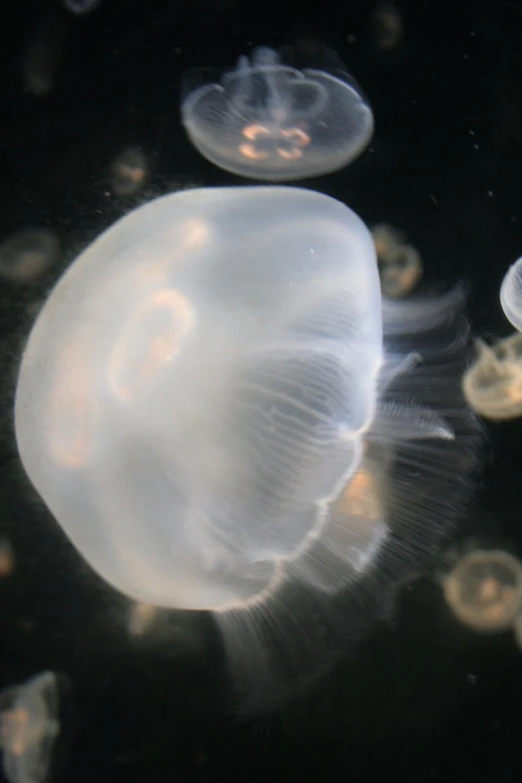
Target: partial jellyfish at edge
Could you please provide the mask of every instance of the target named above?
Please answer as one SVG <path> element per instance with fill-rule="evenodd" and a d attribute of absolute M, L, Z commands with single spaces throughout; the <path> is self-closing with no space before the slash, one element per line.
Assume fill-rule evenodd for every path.
<path fill-rule="evenodd" d="M 516 418 L 522 414 L 522 333 L 516 333 L 489 346 L 479 338 L 476 342 L 476 358 L 463 375 L 462 386 L 464 395 L 471 408 L 485 418 L 495 421 L 502 421 Z"/>
<path fill-rule="evenodd" d="M 519 258 L 515 263 L 511 265 L 503 279 L 500 290 L 500 302 L 505 315 L 515 329 L 522 333 L 522 258 Z"/>

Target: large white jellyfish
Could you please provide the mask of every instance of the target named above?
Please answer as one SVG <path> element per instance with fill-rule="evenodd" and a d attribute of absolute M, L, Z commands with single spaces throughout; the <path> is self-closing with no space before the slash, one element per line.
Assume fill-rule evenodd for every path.
<path fill-rule="evenodd" d="M 236 68 L 217 79 L 209 77 L 207 72 L 201 84 L 185 89 L 181 108 L 183 121 L 190 139 L 202 155 L 222 168 L 245 177 L 275 181 L 296 180 L 325 174 L 342 168 L 359 155 L 367 145 L 373 133 L 373 113 L 357 85 L 334 52 L 315 46 L 300 46 L 299 51 L 304 66 L 300 70 L 285 61 L 295 59 L 289 46 L 284 61 L 278 53 L 267 47 L 256 48 L 249 59 L 245 56 L 240 57 Z"/>
<path fill-rule="evenodd" d="M 307 677 L 334 646 L 326 629 L 337 625 L 332 607 L 344 588 L 365 582 L 365 593 L 376 595 L 414 570 L 424 555 L 432 555 L 457 506 L 474 453 L 474 427 L 459 394 L 466 331 L 455 317 L 459 295 L 382 305 L 373 239 L 362 221 L 345 205 L 320 193 L 285 187 L 196 189 L 165 196 L 130 213 L 97 239 L 63 275 L 37 319 L 23 355 L 15 405 L 16 435 L 22 462 L 34 486 L 80 553 L 106 581 L 133 599 L 158 606 L 214 611 L 233 666 L 264 692 L 274 694 L 275 669 Z M 420 405 L 414 401 L 417 378 L 422 392 Z M 337 612 L 349 626 L 350 610 Z"/>
<path fill-rule="evenodd" d="M 522 331 L 522 258 L 521 258 L 511 265 L 502 282 L 500 292 L 500 299 L 502 308 L 506 316 L 510 322 L 518 331 Z"/>

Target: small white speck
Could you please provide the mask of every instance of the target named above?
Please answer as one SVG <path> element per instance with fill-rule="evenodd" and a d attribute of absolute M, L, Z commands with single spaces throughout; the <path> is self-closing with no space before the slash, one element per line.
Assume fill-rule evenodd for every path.
<path fill-rule="evenodd" d="M 489 191 L 488 189 L 487 194 L 489 197 L 493 197 L 493 193 L 490 189 Z"/>
<path fill-rule="evenodd" d="M 436 198 L 434 198 L 436 197 L 430 194 L 430 199 L 436 204 L 438 203 Z"/>
<path fill-rule="evenodd" d="M 351 44 L 355 43 L 357 39 L 356 40 L 356 36 L 352 35 L 347 35 L 347 41 Z"/>
<path fill-rule="evenodd" d="M 469 673 L 467 675 L 466 673 L 466 678 L 469 683 L 473 685 L 476 685 L 477 681 L 477 676 L 473 674 Z"/>
<path fill-rule="evenodd" d="M 462 59 L 466 60 L 468 59 L 468 55 L 467 54 L 463 54 L 462 57 Z"/>
<path fill-rule="evenodd" d="M 479 145 L 477 144 L 473 144 L 473 149 L 478 150 L 479 150 Z"/>
<path fill-rule="evenodd" d="M 474 136 L 475 134 L 476 133 L 472 130 L 470 130 L 468 131 L 469 135 Z"/>

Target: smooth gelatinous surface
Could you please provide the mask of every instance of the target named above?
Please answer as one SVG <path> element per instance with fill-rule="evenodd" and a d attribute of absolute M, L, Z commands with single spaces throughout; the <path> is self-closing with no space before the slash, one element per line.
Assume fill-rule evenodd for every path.
<path fill-rule="evenodd" d="M 344 167 L 367 146 L 373 131 L 373 113 L 349 74 L 338 72 L 334 73 L 316 67 L 299 70 L 282 62 L 277 53 L 266 47 L 254 49 L 250 60 L 244 56 L 239 59 L 236 69 L 225 74 L 220 83 L 207 83 L 193 89 L 182 103 L 182 117 L 189 137 L 201 154 L 220 167 L 245 177 L 276 181 L 293 180 L 321 175 Z"/>
<path fill-rule="evenodd" d="M 274 588 L 284 562 L 299 560 L 298 555 L 320 531 L 328 502 L 334 500 L 360 466 L 363 436 L 375 413 L 377 376 L 382 360 L 381 304 L 377 268 L 371 234 L 357 216 L 343 204 L 320 194 L 291 187 L 192 190 L 160 198 L 127 215 L 98 239 L 70 266 L 40 313 L 24 351 L 16 397 L 15 422 L 20 456 L 30 479 L 72 541 L 95 570 L 111 584 L 141 602 L 172 607 L 214 609 L 247 603 Z M 378 523 L 345 560 L 362 569 L 367 537 L 375 544 L 383 527 Z M 308 563 L 298 565 L 309 580 L 325 581 Z M 364 509 L 378 503 L 368 498 L 357 522 L 364 533 Z M 350 540 L 349 526 L 335 534 L 339 542 Z M 365 473 L 353 490 L 370 486 Z"/>
<path fill-rule="evenodd" d="M 52 672 L 44 672 L 22 685 L 6 689 L 0 695 L 0 745 L 3 755 L 3 769 L 9 783 L 43 783 L 46 778 L 55 741 L 60 729 L 58 718 L 58 691 L 56 677 Z"/>
<path fill-rule="evenodd" d="M 464 394 L 468 403 L 476 412 L 489 419 L 500 421 L 522 416 L 522 334 L 517 333 L 499 341 L 491 347 L 478 339 L 476 345 L 478 354 L 476 359 L 464 375 L 462 385 Z"/>
<path fill-rule="evenodd" d="M 475 550 L 464 556 L 443 580 L 444 594 L 448 604 L 458 619 L 464 624 L 477 631 L 492 632 L 505 630 L 511 626 L 522 607 L 522 565 L 515 557 L 502 550 Z"/>
<path fill-rule="evenodd" d="M 502 282 L 500 292 L 500 297 L 501 305 L 506 316 L 510 322 L 518 331 L 522 331 L 522 258 L 516 261 L 509 269 Z"/>

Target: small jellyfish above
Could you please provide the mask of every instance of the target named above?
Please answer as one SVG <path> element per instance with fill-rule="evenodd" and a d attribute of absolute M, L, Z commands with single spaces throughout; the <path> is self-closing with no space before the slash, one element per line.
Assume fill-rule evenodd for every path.
<path fill-rule="evenodd" d="M 327 50 L 320 68 L 316 58 L 300 70 L 282 61 L 278 53 L 269 48 L 260 47 L 253 50 L 250 60 L 245 56 L 240 57 L 235 69 L 224 74 L 220 82 L 199 84 L 185 95 L 181 107 L 183 123 L 192 142 L 202 155 L 221 168 L 248 178 L 275 181 L 295 180 L 322 175 L 341 169 L 357 157 L 368 144 L 373 132 L 373 113 L 367 101 L 336 55 Z"/>
<path fill-rule="evenodd" d="M 516 557 L 502 550 L 477 550 L 469 552 L 457 561 L 456 565 L 443 577 L 442 584 L 445 597 L 448 605 L 459 621 L 473 630 L 486 633 L 500 632 L 509 629 L 522 608 L 522 565 Z"/>
<path fill-rule="evenodd" d="M 379 271 L 381 282 L 381 289 L 384 296 L 394 299 L 408 295 L 414 289 L 421 277 L 423 270 L 420 255 L 414 247 L 405 243 L 403 236 L 390 226 L 386 224 L 378 224 L 372 230 L 379 266 Z"/>
<path fill-rule="evenodd" d="M 508 270 L 502 282 L 500 292 L 500 302 L 505 315 L 512 325 L 520 332 L 522 332 L 522 258 L 519 258 Z"/>
<path fill-rule="evenodd" d="M 498 341 L 495 345 L 489 346 L 481 340 L 476 340 L 477 358 L 464 374 L 462 383 L 463 393 L 470 407 L 482 416 L 493 421 L 508 420 L 522 415 L 522 334 L 517 333 Z"/>
<path fill-rule="evenodd" d="M 44 783 L 48 775 L 55 743 L 60 731 L 58 701 L 58 685 L 56 675 L 51 672 L 43 672 L 22 685 L 8 688 L 0 694 L 0 745 L 3 755 L 3 769 L 9 783 Z"/>
<path fill-rule="evenodd" d="M 314 650 L 314 659 L 326 660 L 334 647 L 325 630 L 326 608 L 346 586 L 368 579 L 368 592 L 381 585 L 389 598 L 392 580 L 433 551 L 465 488 L 466 461 L 474 454 L 473 430 L 460 397 L 462 357 L 452 363 L 462 345 L 454 335 L 455 296 L 382 304 L 374 243 L 363 221 L 345 205 L 322 194 L 287 186 L 187 190 L 165 196 L 136 209 L 107 230 L 68 268 L 38 315 L 22 358 L 15 403 L 16 439 L 25 471 L 62 528 L 95 571 L 123 594 L 147 606 L 214 612 L 231 662 L 249 669 L 244 679 L 273 694 L 260 671 L 268 662 L 261 649 L 272 632 L 278 652 L 288 651 L 287 668 L 302 663 L 305 650 Z M 316 606 L 317 624 L 302 614 Z M 346 609 L 336 615 L 342 624 L 351 616 Z M 425 334 L 429 334 L 424 358 L 420 352 Z"/>

